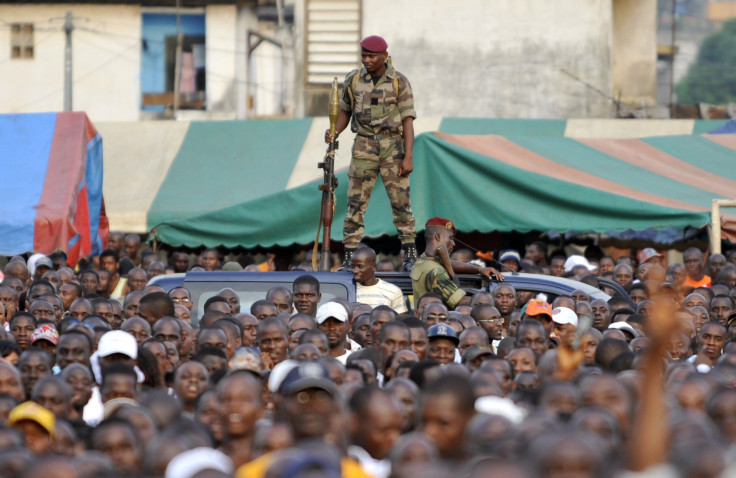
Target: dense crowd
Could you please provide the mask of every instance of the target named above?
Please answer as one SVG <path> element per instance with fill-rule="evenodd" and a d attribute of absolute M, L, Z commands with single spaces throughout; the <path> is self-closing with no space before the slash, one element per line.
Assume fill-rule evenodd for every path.
<path fill-rule="evenodd" d="M 592 248 L 577 256 L 553 251 L 543 241 L 528 245 L 525 251 L 501 250 L 494 265 L 507 277 L 517 271 L 569 278 L 581 283 L 570 295 L 551 296 L 516 289 L 507 281 L 493 281 L 488 290 L 468 291 L 452 309 L 433 291 L 409 301 L 397 287 L 374 276 L 377 270 L 396 270 L 399 260 L 379 259 L 369 247 L 358 247 L 352 258 L 358 301 L 324 300 L 307 261 L 293 266 L 301 271 L 291 285 L 271 288 L 261 299 L 246 305 L 232 287 L 213 292 L 203 304 L 183 286 L 167 290 L 148 281 L 157 275 L 192 270 L 273 271 L 273 256 L 259 265 L 223 261 L 216 249 L 207 249 L 195 257 L 176 251 L 162 262 L 159 255 L 144 250 L 138 235 L 110 234 L 109 249 L 72 270 L 60 254 L 11 257 L 3 270 L 0 304 L 0 477 L 138 477 L 444 477 L 729 476 L 736 472 L 736 305 L 736 253 L 704 255 L 697 247 L 685 250 L 682 265 L 649 248 L 617 259 Z M 463 249 L 452 254 L 454 260 L 488 265 L 492 256 Z"/>

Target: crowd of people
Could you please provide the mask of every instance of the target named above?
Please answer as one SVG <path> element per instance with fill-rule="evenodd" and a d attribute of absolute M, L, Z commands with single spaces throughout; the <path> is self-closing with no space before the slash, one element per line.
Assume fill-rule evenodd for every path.
<path fill-rule="evenodd" d="M 598 253 L 568 255 L 535 241 L 522 252 L 507 249 L 498 255 L 496 269 L 506 275 L 518 271 L 570 278 L 582 284 L 569 295 L 546 296 L 513 287 L 499 275 L 488 289 L 442 295 L 431 290 L 410 300 L 394 285 L 376 277 L 376 270 L 394 270 L 400 264 L 378 259 L 374 250 L 361 245 L 351 254 L 357 301 L 322 300 L 319 282 L 303 263 L 292 284 L 274 287 L 252 304 L 242 304 L 237 291 L 226 287 L 200 304 L 184 286 L 166 290 L 148 281 L 159 274 L 192 270 L 243 270 L 242 264 L 222 261 L 216 249 L 207 249 L 195 258 L 183 252 L 172 253 L 166 262 L 144 251 L 139 236 L 111 233 L 108 249 L 75 270 L 66 266 L 61 255 L 12 257 L 4 268 L 0 296 L 0 476 L 71 478 L 132 476 L 153 477 L 458 477 L 731 476 L 736 468 L 733 446 L 736 436 L 736 253 L 704 255 L 698 248 L 686 249 L 682 265 L 651 249 L 616 258 Z M 451 259 L 485 268 L 489 255 L 458 249 Z M 272 261 L 247 266 L 245 270 L 273 270 Z M 591 296 L 591 285 L 608 294 Z M 621 287 L 603 284 L 606 277 Z"/>

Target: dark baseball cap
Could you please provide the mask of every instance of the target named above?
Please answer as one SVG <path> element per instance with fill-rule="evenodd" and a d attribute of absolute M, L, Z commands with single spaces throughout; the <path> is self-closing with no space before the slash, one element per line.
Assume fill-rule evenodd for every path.
<path fill-rule="evenodd" d="M 280 387 L 280 392 L 285 395 L 293 395 L 301 391 L 314 388 L 324 390 L 333 396 L 337 396 L 337 389 L 335 383 L 331 380 L 325 367 L 315 362 L 304 362 L 294 368 L 287 374 Z"/>
<path fill-rule="evenodd" d="M 444 323 L 440 323 L 429 327 L 427 334 L 429 340 L 441 338 L 447 339 L 452 341 L 456 346 L 459 344 L 459 340 L 457 334 L 454 329 L 450 326 Z"/>
<path fill-rule="evenodd" d="M 462 356 L 463 363 L 469 362 L 483 356 L 488 357 L 494 357 L 495 355 L 490 347 L 478 345 L 475 345 L 468 348 Z"/>

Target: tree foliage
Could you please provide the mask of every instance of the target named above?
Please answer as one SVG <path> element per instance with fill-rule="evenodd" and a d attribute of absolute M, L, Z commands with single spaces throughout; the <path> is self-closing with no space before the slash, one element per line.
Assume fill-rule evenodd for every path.
<path fill-rule="evenodd" d="M 690 68 L 687 75 L 675 86 L 679 104 L 692 104 L 700 102 L 715 104 L 722 104 L 730 102 L 736 102 L 736 19 L 725 23 L 721 30 L 708 36 L 701 45 L 696 61 Z"/>

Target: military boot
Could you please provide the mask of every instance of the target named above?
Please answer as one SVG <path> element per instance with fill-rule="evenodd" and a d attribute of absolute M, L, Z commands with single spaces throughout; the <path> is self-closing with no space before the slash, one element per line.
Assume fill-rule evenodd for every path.
<path fill-rule="evenodd" d="M 346 247 L 344 251 L 344 259 L 343 264 L 336 270 L 339 272 L 353 272 L 352 256 L 356 249 L 357 248 L 348 248 Z"/>
<path fill-rule="evenodd" d="M 413 266 L 417 259 L 417 253 L 416 249 L 415 244 L 411 243 L 402 244 L 402 248 L 404 251 L 404 259 L 402 265 L 401 270 L 405 272 L 410 272 Z"/>

